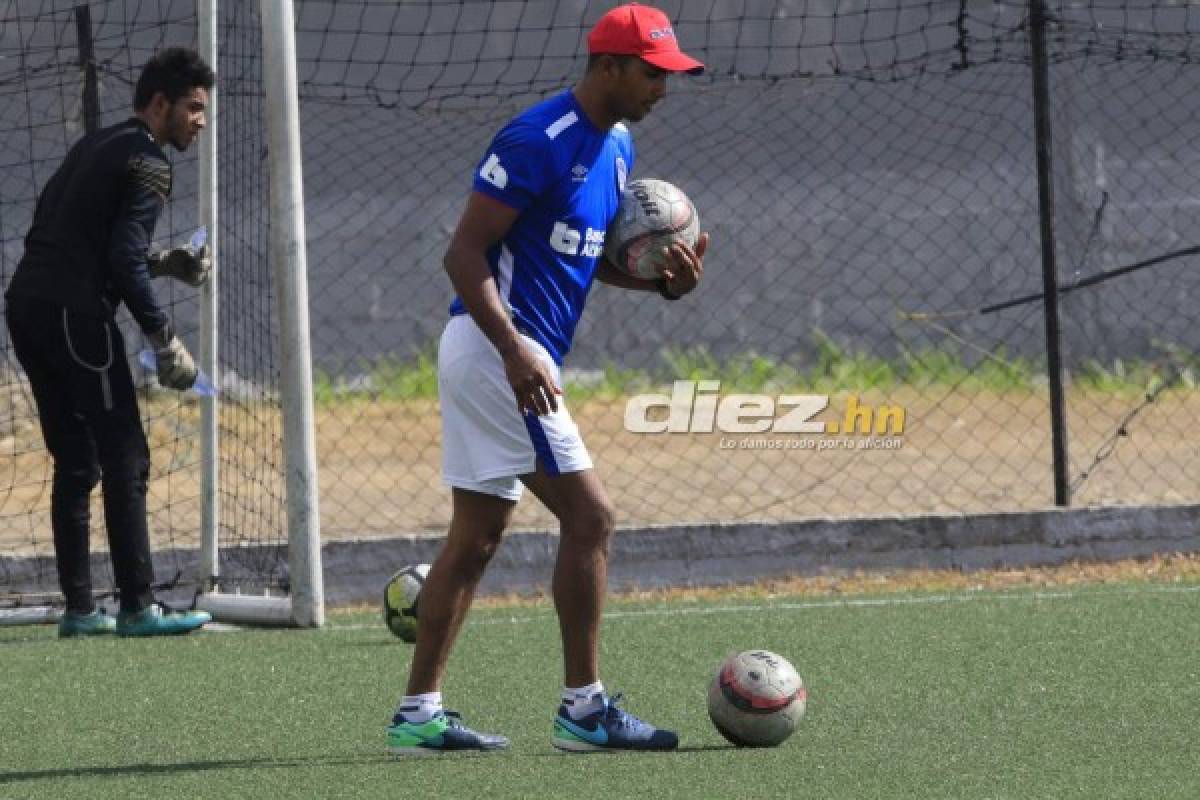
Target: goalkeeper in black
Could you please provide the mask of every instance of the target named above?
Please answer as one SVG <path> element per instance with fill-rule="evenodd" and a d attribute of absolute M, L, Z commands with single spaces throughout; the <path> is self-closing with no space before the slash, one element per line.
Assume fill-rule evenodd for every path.
<path fill-rule="evenodd" d="M 206 253 L 183 248 L 155 255 L 148 252 L 158 217 L 172 189 L 172 170 L 163 146 L 185 151 L 203 127 L 214 74 L 195 51 L 174 47 L 157 53 L 144 67 L 135 88 L 133 118 L 89 134 L 74 145 L 39 196 L 24 252 L 6 291 L 6 319 L 15 353 L 30 382 L 45 444 L 53 460 L 51 519 L 58 574 L 67 609 L 59 624 L 60 637 L 97 634 L 152 635 L 189 632 L 211 619 L 205 612 L 168 612 L 155 602 L 146 506 L 150 458 L 123 339 L 113 316 L 123 302 L 156 353 L 159 383 L 172 389 L 187 390 L 196 381 L 197 367 L 157 300 L 150 278 L 168 275 L 198 286 L 207 279 L 209 263 Z M 89 497 L 98 482 L 102 485 L 104 513 L 120 606 L 116 619 L 96 608 L 92 592 L 89 558 Z"/>

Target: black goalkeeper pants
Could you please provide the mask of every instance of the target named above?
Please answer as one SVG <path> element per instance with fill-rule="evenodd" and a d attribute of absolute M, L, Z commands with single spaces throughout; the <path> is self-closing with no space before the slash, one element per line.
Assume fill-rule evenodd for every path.
<path fill-rule="evenodd" d="M 146 500 L 150 458 L 122 336 L 115 322 L 73 313 L 56 304 L 28 298 L 9 298 L 6 319 L 15 353 L 29 380 L 38 411 L 44 442 L 53 460 L 51 523 L 60 585 L 70 611 L 85 613 L 94 609 L 89 554 L 90 494 L 98 482 L 102 483 L 103 503 L 112 564 L 122 611 L 137 611 L 152 603 L 153 572 L 148 535 Z"/>

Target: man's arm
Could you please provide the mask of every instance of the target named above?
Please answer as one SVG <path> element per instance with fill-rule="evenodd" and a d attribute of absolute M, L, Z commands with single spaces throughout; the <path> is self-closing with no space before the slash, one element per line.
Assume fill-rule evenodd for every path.
<path fill-rule="evenodd" d="M 702 233 L 694 249 L 680 242 L 664 249 L 664 257 L 659 267 L 660 278 L 653 281 L 638 278 L 621 271 L 605 257 L 601 259 L 596 274 L 596 280 L 618 288 L 656 292 L 671 300 L 678 299 L 696 288 L 703 273 L 703 258 L 709 242 L 709 233 Z"/>
<path fill-rule="evenodd" d="M 126 184 L 123 203 L 117 214 L 111 234 L 108 256 L 110 280 L 142 331 L 147 334 L 156 333 L 168 326 L 169 318 L 160 306 L 151 283 L 147 262 L 148 250 L 158 218 L 171 185 L 170 166 L 163 160 L 138 153 L 128 163 L 125 175 Z"/>
<path fill-rule="evenodd" d="M 611 263 L 605 255 L 600 259 L 595 276 L 597 281 L 613 287 L 631 290 L 652 291 L 658 291 L 658 285 L 657 281 L 644 280 L 633 276 L 621 271 Z"/>
<path fill-rule="evenodd" d="M 540 415 L 557 410 L 557 394 L 561 393 L 549 368 L 526 346 L 511 319 L 500 295 L 486 258 L 487 251 L 503 239 L 519 215 L 517 210 L 479 192 L 473 192 L 455 231 L 443 262 L 452 283 L 467 312 L 500 353 L 520 411 L 533 411 Z"/>
<path fill-rule="evenodd" d="M 111 235 L 108 259 L 111 281 L 155 351 L 159 382 L 165 387 L 180 390 L 190 388 L 195 382 L 197 371 L 194 361 L 181 340 L 173 333 L 168 315 L 160 307 L 151 283 L 147 261 L 148 249 L 158 217 L 170 191 L 171 177 L 169 165 L 163 160 L 139 153 L 129 161 L 126 173 L 125 200 L 117 215 Z"/>

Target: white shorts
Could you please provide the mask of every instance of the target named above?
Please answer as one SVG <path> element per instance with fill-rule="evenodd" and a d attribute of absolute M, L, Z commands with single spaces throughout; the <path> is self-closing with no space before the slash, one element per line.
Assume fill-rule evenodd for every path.
<path fill-rule="evenodd" d="M 591 468 L 593 464 L 561 395 L 558 399 L 558 410 L 548 415 L 520 414 L 499 353 L 468 314 L 452 316 L 441 337 L 438 354 L 438 378 L 442 428 L 443 481 L 448 485 L 517 501 L 524 490 L 518 476 L 535 472 L 539 458 L 546 474 L 555 475 L 576 472 Z M 521 336 L 528 347 L 552 369 L 556 382 L 561 386 L 560 370 L 544 348 L 532 338 Z"/>

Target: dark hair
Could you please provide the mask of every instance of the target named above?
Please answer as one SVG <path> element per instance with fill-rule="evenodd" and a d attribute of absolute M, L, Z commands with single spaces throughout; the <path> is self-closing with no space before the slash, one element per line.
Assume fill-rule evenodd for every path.
<path fill-rule="evenodd" d="M 195 88 L 212 89 L 215 83 L 215 74 L 195 50 L 179 47 L 171 47 L 158 52 L 146 63 L 137 82 L 134 95 L 134 109 L 139 112 L 148 106 L 156 93 L 163 92 L 168 102 L 173 103 L 188 94 Z"/>
<path fill-rule="evenodd" d="M 606 57 L 612 59 L 618 66 L 619 70 L 624 70 L 628 64 L 640 57 L 629 54 L 593 53 L 588 56 L 586 71 L 590 72 L 597 68 L 600 63 L 600 59 Z"/>

